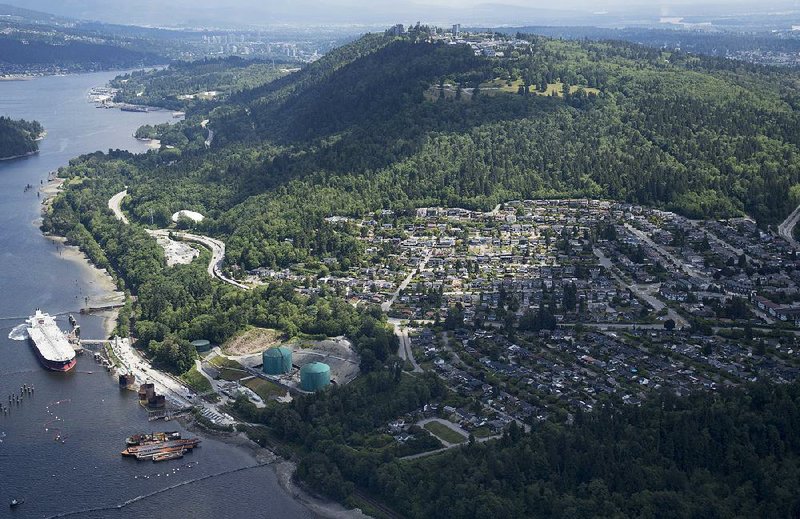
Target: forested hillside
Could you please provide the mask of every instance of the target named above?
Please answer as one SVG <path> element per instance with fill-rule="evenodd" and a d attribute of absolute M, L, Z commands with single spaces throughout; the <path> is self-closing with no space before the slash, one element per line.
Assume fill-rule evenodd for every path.
<path fill-rule="evenodd" d="M 29 122 L 24 120 L 15 120 L 5 117 L 0 117 L 0 159 L 22 156 L 28 154 L 38 151 L 38 145 L 37 140 L 44 130 L 40 124 L 36 121 Z"/>
<path fill-rule="evenodd" d="M 624 43 L 564 42 L 534 36 L 503 59 L 479 57 L 468 46 L 427 43 L 424 27 L 401 39 L 373 34 L 333 52 L 300 71 L 249 89 L 241 88 L 206 114 L 176 125 L 148 130 L 171 147 L 141 157 L 94 155 L 65 174 L 89 177 L 94 190 L 80 195 L 97 197 L 93 204 L 102 212 L 107 198 L 121 185 L 128 185 L 131 199 L 127 209 L 135 219 L 168 226 L 171 213 L 188 208 L 207 215 L 201 230 L 226 240 L 228 268 L 234 275 L 248 269 L 289 265 L 332 257 L 343 267 L 360 263 L 363 252 L 356 237 L 322 224 L 331 215 L 361 215 L 384 208 L 406 211 L 425 204 L 487 208 L 509 199 L 582 195 L 604 197 L 668 208 L 695 217 L 751 214 L 762 226 L 783 219 L 798 201 L 789 197 L 800 180 L 798 77 L 792 73 L 720 60 L 691 57 Z M 177 74 L 155 74 L 145 87 L 168 98 L 178 89 L 202 87 L 202 76 L 195 83 L 182 71 L 197 68 L 218 78 L 236 74 L 242 63 L 208 63 L 176 68 Z M 206 131 L 197 123 L 205 115 L 216 136 L 211 150 L 205 148 Z M 68 217 L 47 224 L 70 233 Z M 92 217 L 82 203 L 84 226 Z M 179 76 L 184 86 L 172 87 Z"/>
<path fill-rule="evenodd" d="M 711 58 L 699 58 L 622 43 L 566 42 L 531 36 L 529 46 L 504 59 L 477 57 L 469 47 L 422 43 L 420 35 L 399 39 L 372 35 L 336 51 L 296 73 L 233 95 L 209 114 L 215 137 L 213 154 L 203 152 L 204 131 L 189 124 L 163 132 L 174 149 L 162 151 L 165 160 L 179 154 L 184 158 L 165 169 L 156 158 L 142 159 L 142 175 L 132 183 L 134 214 L 168 214 L 188 205 L 211 215 L 207 229 L 229 238 L 230 263 L 247 268 L 290 262 L 309 254 L 325 216 L 359 214 L 382 208 L 406 209 L 430 204 L 484 208 L 514 198 L 590 195 L 664 207 L 696 218 L 751 214 L 762 226 L 782 220 L 797 202 L 788 195 L 800 179 L 797 73 Z M 327 244 L 320 253 L 345 253 Z M 287 254 L 285 238 L 295 242 Z"/>
<path fill-rule="evenodd" d="M 146 53 L 107 44 L 96 44 L 76 41 L 54 44 L 44 41 L 28 41 L 7 37 L 0 37 L 0 70 L 18 71 L 27 67 L 34 69 L 45 66 L 57 67 L 61 70 L 83 71 L 151 65 L 161 63 L 165 60 L 152 53 Z"/>
<path fill-rule="evenodd" d="M 616 402 L 594 412 L 576 416 L 573 426 L 540 423 L 527 434 L 514 424 L 497 442 L 481 443 L 472 440 L 465 447 L 415 461 L 385 460 L 385 456 L 352 448 L 356 434 L 407 409 L 414 409 L 443 391 L 431 379 L 422 380 L 416 393 L 408 387 L 408 380 L 392 381 L 385 376 L 380 385 L 375 374 L 368 382 L 374 392 L 366 399 L 362 389 L 346 388 L 304 399 L 285 409 L 261 411 L 241 400 L 236 405 L 248 410 L 251 419 L 264 421 L 281 438 L 291 443 L 311 445 L 316 453 L 300 465 L 305 477 L 327 493 L 340 499 L 352 491 L 353 482 L 391 504 L 402 516 L 422 518 L 524 518 L 528 517 L 581 518 L 609 517 L 710 518 L 737 517 L 796 517 L 800 511 L 800 500 L 793 488 L 800 474 L 800 445 L 796 432 L 800 422 L 800 385 L 754 385 L 717 394 L 699 394 L 687 399 L 668 394 L 654 395 L 637 408 Z M 387 403 L 385 392 L 394 389 L 396 397 Z"/>
<path fill-rule="evenodd" d="M 119 89 L 115 101 L 148 106 L 156 106 L 174 110 L 209 110 L 223 102 L 232 93 L 253 89 L 284 75 L 287 65 L 257 60 L 247 60 L 237 57 L 207 59 L 190 62 L 176 62 L 164 69 L 145 71 L 135 71 L 118 77 L 110 83 L 112 87 Z"/>

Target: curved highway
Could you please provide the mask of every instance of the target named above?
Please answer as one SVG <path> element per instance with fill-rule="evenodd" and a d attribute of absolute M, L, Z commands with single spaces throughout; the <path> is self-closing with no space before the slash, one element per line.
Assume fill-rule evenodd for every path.
<path fill-rule="evenodd" d="M 785 239 L 795 248 L 800 248 L 800 244 L 794 239 L 794 229 L 800 218 L 800 205 L 778 226 L 778 234 Z"/>
<path fill-rule="evenodd" d="M 125 224 L 130 224 L 127 218 L 124 214 L 121 208 L 121 204 L 123 199 L 127 196 L 127 187 L 126 189 L 116 194 L 110 198 L 108 202 L 108 206 L 114 214 L 117 220 L 121 221 Z"/>
<path fill-rule="evenodd" d="M 224 261 L 225 255 L 225 244 L 221 241 L 205 236 L 185 232 L 175 231 L 171 231 L 167 229 L 160 229 L 153 231 L 147 231 L 151 236 L 166 235 L 171 235 L 179 239 L 200 244 L 207 248 L 211 251 L 212 256 L 207 269 L 210 276 L 214 277 L 224 282 L 245 290 L 251 288 L 225 275 L 222 271 L 221 266 Z M 108 206 L 114 214 L 116 219 L 126 224 L 130 223 L 121 208 L 122 201 L 127 195 L 127 189 L 116 194 L 109 199 Z"/>

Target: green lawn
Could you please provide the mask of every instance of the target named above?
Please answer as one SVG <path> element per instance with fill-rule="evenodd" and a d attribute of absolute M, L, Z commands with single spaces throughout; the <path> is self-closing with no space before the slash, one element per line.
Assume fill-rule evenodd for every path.
<path fill-rule="evenodd" d="M 530 91 L 538 95 L 548 96 L 555 95 L 558 97 L 563 97 L 563 83 L 559 82 L 554 83 L 549 83 L 545 91 L 541 93 L 538 88 L 534 88 Z M 599 94 L 599 90 L 595 88 L 585 87 L 587 86 L 581 87 L 572 84 L 570 88 L 570 93 L 575 93 L 580 87 L 587 93 Z"/>
<path fill-rule="evenodd" d="M 476 428 L 472 433 L 475 438 L 484 438 L 492 436 L 493 434 L 490 428 L 486 426 Z"/>
<path fill-rule="evenodd" d="M 265 401 L 266 401 L 272 398 L 285 395 L 286 391 L 278 385 L 266 380 L 256 377 L 243 382 L 243 385 L 254 391 L 257 394 Z"/>
<path fill-rule="evenodd" d="M 465 442 L 468 439 L 461 434 L 438 422 L 430 422 L 424 425 L 424 428 L 439 438 L 451 444 L 456 444 Z"/>

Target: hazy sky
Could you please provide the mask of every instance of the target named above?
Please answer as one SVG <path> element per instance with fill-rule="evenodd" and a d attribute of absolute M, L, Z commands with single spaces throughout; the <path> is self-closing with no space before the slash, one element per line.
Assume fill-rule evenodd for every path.
<path fill-rule="evenodd" d="M 583 17 L 606 11 L 615 16 L 636 19 L 646 17 L 736 13 L 773 10 L 800 9 L 800 0 L 666 0 L 660 1 L 632 0 L 335 0 L 20 0 L 0 0 L 13 5 L 84 19 L 95 19 L 110 22 L 167 25 L 202 23 L 232 23 L 265 24 L 285 22 L 298 23 L 305 21 L 312 23 L 384 23 L 396 21 L 407 22 L 417 20 L 426 22 L 461 21 L 513 24 L 532 23 L 568 23 L 572 18 L 577 22 L 584 22 Z"/>

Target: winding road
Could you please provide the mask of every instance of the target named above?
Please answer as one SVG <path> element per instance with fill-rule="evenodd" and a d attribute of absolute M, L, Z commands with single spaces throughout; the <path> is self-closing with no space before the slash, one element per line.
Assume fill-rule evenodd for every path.
<path fill-rule="evenodd" d="M 123 199 L 127 196 L 127 187 L 126 189 L 116 194 L 110 198 L 108 202 L 108 206 L 114 214 L 117 220 L 121 221 L 125 224 L 130 224 L 127 218 L 124 214 L 121 208 L 121 204 Z"/>
<path fill-rule="evenodd" d="M 205 236 L 185 232 L 175 231 L 171 231 L 167 229 L 161 229 L 147 232 L 152 236 L 171 236 L 181 240 L 200 244 L 211 251 L 212 256 L 207 269 L 210 276 L 214 277 L 224 282 L 244 290 L 251 288 L 227 276 L 222 272 L 221 265 L 223 264 L 225 256 L 225 244 L 219 240 Z M 111 197 L 108 202 L 108 206 L 114 214 L 117 220 L 122 221 L 125 225 L 130 223 L 121 208 L 122 201 L 127 195 L 127 188 Z"/>
<path fill-rule="evenodd" d="M 794 237 L 794 228 L 800 219 L 800 205 L 778 226 L 778 234 L 789 242 L 796 249 L 800 248 L 800 245 Z"/>

